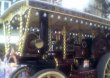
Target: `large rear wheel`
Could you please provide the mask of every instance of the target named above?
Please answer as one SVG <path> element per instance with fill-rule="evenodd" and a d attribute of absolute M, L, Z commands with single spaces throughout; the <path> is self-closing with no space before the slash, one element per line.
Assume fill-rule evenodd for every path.
<path fill-rule="evenodd" d="M 110 53 L 105 53 L 107 54 L 103 55 L 99 62 L 97 66 L 97 78 L 110 78 Z"/>
<path fill-rule="evenodd" d="M 98 61 L 103 55 L 104 54 L 108 51 L 108 42 L 106 37 L 104 36 L 106 35 L 98 35 L 98 36 L 94 38 L 92 45 L 92 55 L 93 53 L 92 58 L 93 58 Z"/>
<path fill-rule="evenodd" d="M 45 69 L 43 70 L 42 70 L 37 73 L 32 77 L 34 78 L 67 78 L 64 74 L 57 70 L 53 69 Z"/>

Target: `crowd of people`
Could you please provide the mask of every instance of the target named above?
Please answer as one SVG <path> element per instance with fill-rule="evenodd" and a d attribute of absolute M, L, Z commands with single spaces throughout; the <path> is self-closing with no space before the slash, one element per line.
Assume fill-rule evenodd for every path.
<path fill-rule="evenodd" d="M 17 68 L 18 64 L 17 66 L 17 60 L 15 51 L 13 47 L 11 47 L 8 54 L 5 54 L 3 59 L 3 61 L 1 57 L 0 60 L 0 78 L 9 78 L 9 77 L 13 71 Z"/>

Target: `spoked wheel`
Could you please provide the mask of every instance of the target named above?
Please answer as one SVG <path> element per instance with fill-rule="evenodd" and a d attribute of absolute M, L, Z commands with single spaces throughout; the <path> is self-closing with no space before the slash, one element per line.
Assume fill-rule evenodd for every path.
<path fill-rule="evenodd" d="M 11 74 L 9 78 L 28 78 L 32 77 L 32 76 L 28 67 L 24 66 L 26 67 L 20 67 Z"/>
<path fill-rule="evenodd" d="M 99 62 L 97 66 L 97 78 L 110 78 L 110 53 L 105 53 L 107 54 L 103 55 Z"/>
<path fill-rule="evenodd" d="M 46 70 L 42 70 L 35 74 L 33 78 L 67 78 L 64 74 L 57 70 L 53 69 L 44 69 Z"/>

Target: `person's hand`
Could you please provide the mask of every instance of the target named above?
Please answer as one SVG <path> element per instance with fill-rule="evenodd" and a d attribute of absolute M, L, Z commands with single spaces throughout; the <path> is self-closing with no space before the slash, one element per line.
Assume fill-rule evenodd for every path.
<path fill-rule="evenodd" d="M 10 66 L 11 68 L 19 66 L 15 63 L 10 63 Z"/>

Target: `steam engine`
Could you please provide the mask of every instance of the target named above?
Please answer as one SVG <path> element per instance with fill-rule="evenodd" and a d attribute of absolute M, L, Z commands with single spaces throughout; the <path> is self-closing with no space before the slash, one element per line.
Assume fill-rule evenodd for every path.
<path fill-rule="evenodd" d="M 87 14 L 79 12 L 73 11 L 68 10 L 64 8 L 41 2 L 34 0 L 29 0 L 27 3 L 27 0 L 25 1 L 21 1 L 12 6 L 2 17 L 3 22 L 4 26 L 4 31 L 6 35 L 10 36 L 10 31 L 14 31 L 10 29 L 12 25 L 17 32 L 19 28 L 20 39 L 19 40 L 18 51 L 19 51 L 21 55 L 19 56 L 18 63 L 20 66 L 11 76 L 10 78 L 19 78 L 24 72 L 27 77 L 28 78 L 68 78 L 109 78 L 110 74 L 109 75 L 110 67 L 110 52 L 109 54 L 110 48 L 110 41 L 109 43 L 110 37 L 110 29 L 109 24 L 110 26 L 110 21 L 94 16 Z M 9 41 L 6 46 L 6 50 L 8 53 L 7 45 L 9 45 Z M 16 10 L 16 7 L 20 9 Z M 8 30 L 6 27 L 8 24 Z M 10 18 L 6 17 L 9 16 Z M 15 20 L 14 22 L 12 21 Z"/>

